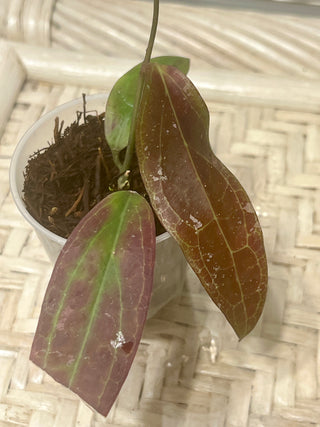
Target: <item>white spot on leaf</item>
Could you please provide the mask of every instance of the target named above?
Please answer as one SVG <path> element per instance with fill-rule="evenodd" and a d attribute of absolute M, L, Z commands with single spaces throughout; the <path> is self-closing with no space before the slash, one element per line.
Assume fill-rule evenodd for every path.
<path fill-rule="evenodd" d="M 189 217 L 193 224 L 193 226 L 195 229 L 196 230 L 200 229 L 203 225 L 199 220 L 192 215 L 191 216 L 191 213 Z"/>
<path fill-rule="evenodd" d="M 110 343 L 112 346 L 113 347 L 116 349 L 123 346 L 126 342 L 123 333 L 120 331 L 119 330 L 116 334 L 116 336 L 115 340 L 111 340 Z"/>

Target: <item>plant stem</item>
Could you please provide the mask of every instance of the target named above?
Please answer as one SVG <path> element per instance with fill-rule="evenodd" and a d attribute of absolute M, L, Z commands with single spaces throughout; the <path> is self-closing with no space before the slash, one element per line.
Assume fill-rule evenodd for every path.
<path fill-rule="evenodd" d="M 156 34 L 159 16 L 159 0 L 154 0 L 153 7 L 153 12 L 152 25 L 148 43 L 145 56 L 142 67 L 143 70 L 143 65 L 144 65 L 150 62 L 152 52 Z"/>
<path fill-rule="evenodd" d="M 154 43 L 157 29 L 159 14 L 159 0 L 153 0 L 153 13 L 152 24 L 148 43 L 144 59 L 141 67 L 136 93 L 130 129 L 128 145 L 126 151 L 125 158 L 120 171 L 123 175 L 129 168 L 133 156 L 135 143 L 135 134 L 136 126 L 144 84 L 144 68 L 150 61 Z M 119 177 L 118 185 L 119 189 L 123 188 L 127 183 L 123 180 L 123 176 Z"/>

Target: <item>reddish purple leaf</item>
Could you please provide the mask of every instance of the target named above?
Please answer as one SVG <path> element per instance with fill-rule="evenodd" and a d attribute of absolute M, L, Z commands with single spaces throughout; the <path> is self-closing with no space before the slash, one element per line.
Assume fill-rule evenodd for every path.
<path fill-rule="evenodd" d="M 145 69 L 145 85 L 141 103 L 141 109 L 136 131 L 136 149 L 143 178 L 154 209 L 165 227 L 179 243 L 188 261 L 198 276 L 207 292 L 224 314 L 240 338 L 248 334 L 256 324 L 261 314 L 265 300 L 267 288 L 267 265 L 262 232 L 257 216 L 246 192 L 235 177 L 212 152 L 208 139 L 209 115 L 206 105 L 195 87 L 185 75 L 173 67 L 150 63 Z"/>
<path fill-rule="evenodd" d="M 53 378 L 71 389 L 101 414 L 107 415 L 128 373 L 139 344 L 148 309 L 152 287 L 155 256 L 155 232 L 153 212 L 144 198 L 136 193 L 121 191 L 112 194 L 95 206 L 73 231 L 57 260 L 44 300 L 37 329 L 31 351 L 31 360 L 50 374 Z"/>

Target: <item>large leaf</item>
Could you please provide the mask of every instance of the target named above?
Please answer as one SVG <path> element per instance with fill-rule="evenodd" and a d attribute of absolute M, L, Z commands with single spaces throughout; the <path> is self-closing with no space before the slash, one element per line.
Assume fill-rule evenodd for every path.
<path fill-rule="evenodd" d="M 114 193 L 103 200 L 80 222 L 67 241 L 56 263 L 44 300 L 37 329 L 31 351 L 30 359 L 47 372 L 57 381 L 70 388 L 101 414 L 107 415 L 126 377 L 138 347 L 147 313 L 152 288 L 155 251 L 155 233 L 153 212 L 144 198 L 136 193 L 123 191 Z"/>
<path fill-rule="evenodd" d="M 106 107 L 105 124 L 105 135 L 114 156 L 116 156 L 121 150 L 127 146 L 130 132 L 131 120 L 141 66 L 140 63 L 121 77 L 114 85 L 109 95 Z M 152 62 L 175 66 L 176 67 L 186 74 L 189 69 L 189 59 L 181 57 L 169 56 L 163 56 L 161 57 L 153 58 Z"/>
<path fill-rule="evenodd" d="M 136 148 L 141 172 L 154 209 L 165 227 L 179 243 L 188 261 L 198 276 L 207 292 L 224 314 L 240 338 L 244 337 L 255 325 L 263 309 L 267 287 L 267 265 L 262 232 L 254 209 L 246 192 L 235 177 L 212 152 L 208 139 L 209 115 L 206 105 L 198 92 L 189 79 L 173 67 L 151 64 L 145 69 L 145 84 L 141 102 L 141 109 L 136 130 Z"/>

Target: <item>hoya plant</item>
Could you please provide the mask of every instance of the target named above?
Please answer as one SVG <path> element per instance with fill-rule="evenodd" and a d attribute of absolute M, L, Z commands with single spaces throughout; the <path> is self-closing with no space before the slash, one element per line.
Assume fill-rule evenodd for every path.
<path fill-rule="evenodd" d="M 209 113 L 206 105 L 196 88 L 186 75 L 190 62 L 185 58 L 165 57 L 150 60 L 158 21 L 159 0 L 155 0 L 152 27 L 144 61 L 124 75 L 116 83 L 108 98 L 105 115 L 105 137 L 119 171 L 117 186 L 112 193 L 97 204 L 79 223 L 69 237 L 55 265 L 45 296 L 31 352 L 31 360 L 47 372 L 56 380 L 71 389 L 102 415 L 107 415 L 127 375 L 137 350 L 146 318 L 152 290 L 156 240 L 155 214 L 163 226 L 179 244 L 187 261 L 195 272 L 209 296 L 222 312 L 240 339 L 244 338 L 255 326 L 263 310 L 267 288 L 267 265 L 262 232 L 257 216 L 246 192 L 237 179 L 213 153 L 208 137 Z M 141 195 L 131 190 L 129 177 L 133 156 L 137 157 L 140 170 L 150 203 Z"/>

